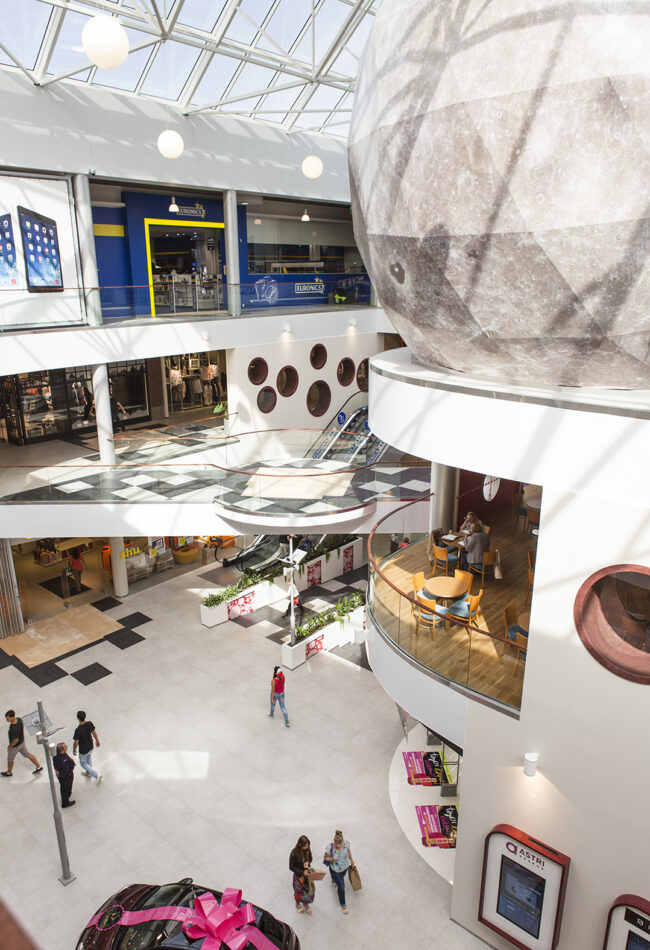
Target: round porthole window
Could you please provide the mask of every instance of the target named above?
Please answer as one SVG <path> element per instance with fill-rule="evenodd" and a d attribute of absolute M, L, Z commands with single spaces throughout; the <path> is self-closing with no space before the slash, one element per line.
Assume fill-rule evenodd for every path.
<path fill-rule="evenodd" d="M 323 344 L 317 344 L 311 349 L 310 358 L 311 366 L 316 369 L 322 369 L 327 361 L 327 350 Z"/>
<path fill-rule="evenodd" d="M 363 392 L 368 392 L 368 357 L 359 364 L 357 371 L 357 384 L 359 389 Z"/>
<path fill-rule="evenodd" d="M 297 370 L 292 366 L 285 366 L 279 371 L 277 378 L 277 388 L 280 395 L 287 397 L 293 395 L 296 391 L 299 379 Z"/>
<path fill-rule="evenodd" d="M 580 588 L 574 606 L 574 619 L 580 639 L 595 659 L 613 673 L 634 682 L 650 684 L 650 568 L 638 565 L 618 565 L 600 570 L 587 579 Z"/>
<path fill-rule="evenodd" d="M 331 393 L 330 388 L 326 382 L 321 380 L 313 383 L 308 392 L 307 397 L 307 408 L 311 415 L 316 416 L 321 416 L 328 410 L 331 400 Z"/>
<path fill-rule="evenodd" d="M 270 413 L 275 408 L 277 400 L 277 395 L 273 387 L 265 386 L 258 392 L 257 403 L 258 409 L 263 413 Z"/>
<path fill-rule="evenodd" d="M 268 375 L 268 367 L 266 361 L 261 358 L 255 358 L 249 363 L 248 370 L 249 381 L 255 385 L 260 385 L 265 382 Z"/>
<path fill-rule="evenodd" d="M 351 358 L 343 358 L 339 363 L 337 369 L 337 378 L 340 385 L 347 386 L 351 384 L 355 377 L 355 365 Z"/>

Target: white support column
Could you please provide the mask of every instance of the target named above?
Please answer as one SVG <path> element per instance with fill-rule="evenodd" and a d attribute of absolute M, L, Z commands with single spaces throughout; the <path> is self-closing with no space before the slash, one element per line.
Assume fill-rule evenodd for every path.
<path fill-rule="evenodd" d="M 116 465 L 115 450 L 113 440 L 113 431 L 110 404 L 110 394 L 107 364 L 94 364 L 92 368 L 93 393 L 95 404 L 98 441 L 100 460 L 103 465 Z"/>
<path fill-rule="evenodd" d="M 163 417 L 168 419 L 170 414 L 167 387 L 165 357 L 160 357 L 160 365 L 162 381 L 163 412 Z"/>
<path fill-rule="evenodd" d="M 239 260 L 239 242 L 237 208 L 237 192 L 233 190 L 225 190 L 223 194 L 225 234 L 225 246 L 227 273 L 228 314 L 238 317 L 241 313 L 241 294 Z"/>
<path fill-rule="evenodd" d="M 457 483 L 458 469 L 436 463 L 432 463 L 431 470 L 432 474 L 431 483 L 434 494 L 431 500 L 430 515 L 430 530 L 441 528 L 446 530 L 455 528 Z"/>
<path fill-rule="evenodd" d="M 103 322 L 99 286 L 99 279 L 97 265 L 91 202 L 88 176 L 84 174 L 75 174 L 72 179 L 81 259 L 81 270 L 87 318 L 89 326 L 100 326 Z"/>
<path fill-rule="evenodd" d="M 122 556 L 124 553 L 124 544 L 122 536 L 109 538 L 113 584 L 114 592 L 115 597 L 122 598 L 127 596 L 129 592 L 126 564 L 126 559 Z"/>
<path fill-rule="evenodd" d="M 25 628 L 13 558 L 9 539 L 4 538 L 0 540 L 0 639 L 24 632 Z"/>

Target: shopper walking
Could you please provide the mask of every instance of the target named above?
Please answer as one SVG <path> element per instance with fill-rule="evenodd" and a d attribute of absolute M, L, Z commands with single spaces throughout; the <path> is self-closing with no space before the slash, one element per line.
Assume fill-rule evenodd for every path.
<path fill-rule="evenodd" d="M 73 784 L 75 764 L 73 760 L 67 753 L 67 743 L 59 743 L 57 746 L 57 753 L 53 759 L 53 765 L 60 785 L 61 797 L 61 804 L 62 808 L 73 806 L 76 801 L 70 799 Z"/>
<path fill-rule="evenodd" d="M 110 384 L 109 391 L 110 407 L 113 429 L 120 429 L 121 432 L 124 432 L 126 427 L 122 417 L 126 417 L 126 412 L 121 402 L 115 397 L 112 384 Z"/>
<path fill-rule="evenodd" d="M 270 712 L 266 715 L 273 719 L 276 701 L 278 702 L 284 717 L 286 727 L 290 726 L 289 719 L 284 700 L 285 682 L 285 678 L 280 666 L 275 666 L 271 683 L 270 702 Z"/>
<path fill-rule="evenodd" d="M 76 589 L 77 594 L 82 592 L 82 583 L 81 579 L 83 570 L 87 568 L 79 547 L 74 547 L 71 552 L 68 563 L 69 569 L 75 581 Z"/>
<path fill-rule="evenodd" d="M 98 748 L 101 744 L 99 740 L 93 722 L 86 720 L 86 712 L 80 709 L 77 713 L 77 717 L 79 724 L 74 732 L 73 752 L 75 756 L 79 750 L 79 762 L 84 775 L 95 779 L 99 785 L 102 780 L 102 776 L 97 773 L 92 767 L 92 760 L 93 740 Z"/>
<path fill-rule="evenodd" d="M 333 840 L 323 858 L 328 865 L 333 885 L 337 887 L 339 902 L 344 914 L 348 914 L 345 896 L 345 876 L 348 870 L 354 863 L 351 853 L 349 842 L 345 840 L 341 831 L 336 829 Z"/>
<path fill-rule="evenodd" d="M 7 770 L 0 773 L 4 777 L 10 777 L 13 773 L 13 767 L 14 761 L 18 754 L 30 760 L 35 766 L 33 774 L 41 772 L 43 768 L 35 757 L 27 751 L 26 745 L 24 739 L 24 725 L 21 718 L 17 717 L 13 709 L 9 709 L 5 714 L 5 718 L 9 725 L 8 735 L 9 739 L 7 754 Z"/>
<path fill-rule="evenodd" d="M 310 905 L 314 900 L 315 888 L 310 876 L 312 857 L 309 839 L 303 835 L 298 838 L 295 848 L 290 852 L 289 868 L 293 873 L 293 889 L 296 908 L 299 913 L 305 912 L 311 915 L 312 911 Z"/>

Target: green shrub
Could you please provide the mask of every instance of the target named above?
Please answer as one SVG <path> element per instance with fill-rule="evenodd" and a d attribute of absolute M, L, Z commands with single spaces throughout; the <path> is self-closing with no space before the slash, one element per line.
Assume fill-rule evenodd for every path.
<path fill-rule="evenodd" d="M 360 591 L 354 594 L 339 599 L 334 608 L 331 608 L 323 613 L 312 616 L 307 621 L 296 628 L 296 642 L 300 641 L 337 620 L 343 621 L 347 615 L 366 603 L 365 592 Z"/>
<path fill-rule="evenodd" d="M 260 583 L 263 579 L 261 575 L 254 573 L 246 573 L 235 583 L 227 586 L 218 592 L 207 595 L 202 601 L 203 606 L 210 607 L 215 607 L 226 601 L 231 600 L 248 588 L 256 584 Z"/>

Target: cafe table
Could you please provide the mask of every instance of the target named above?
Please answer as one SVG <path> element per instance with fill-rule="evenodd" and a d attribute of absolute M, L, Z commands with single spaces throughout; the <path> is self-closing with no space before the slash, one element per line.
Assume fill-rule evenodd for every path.
<path fill-rule="evenodd" d="M 466 579 L 462 577 L 439 575 L 424 580 L 424 589 L 429 597 L 437 600 L 452 601 L 457 599 L 467 593 L 468 587 Z"/>

